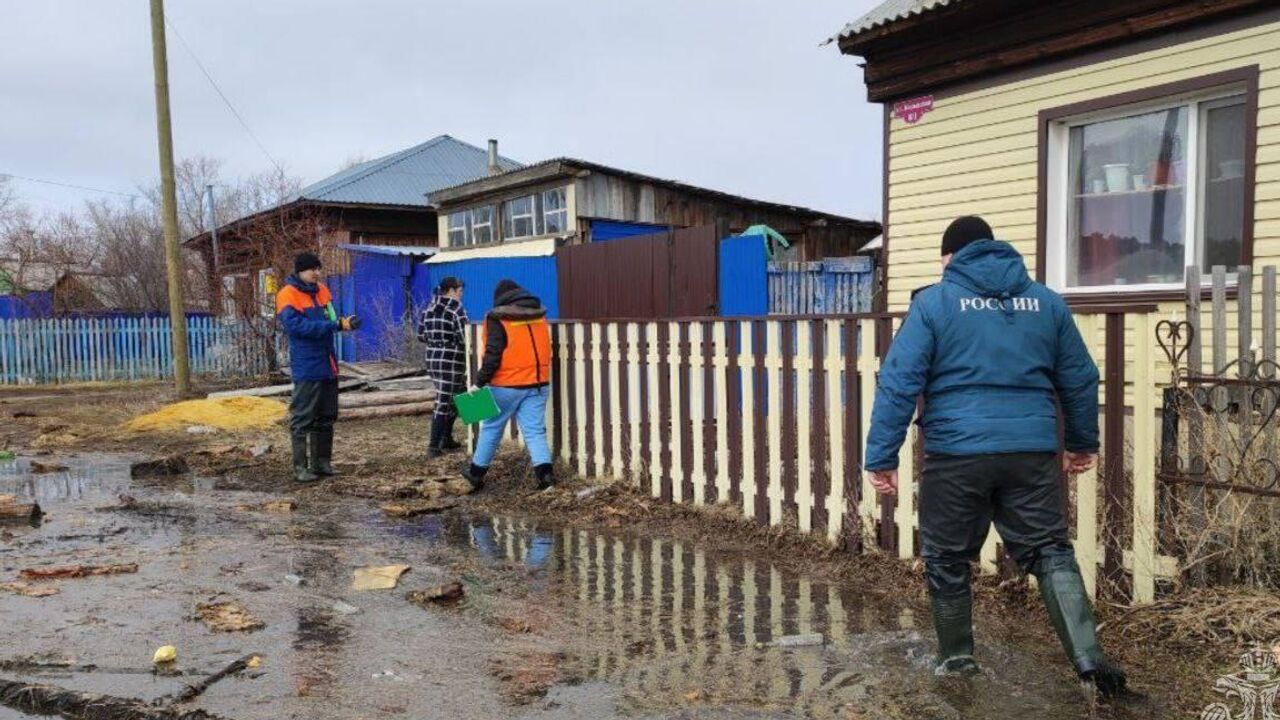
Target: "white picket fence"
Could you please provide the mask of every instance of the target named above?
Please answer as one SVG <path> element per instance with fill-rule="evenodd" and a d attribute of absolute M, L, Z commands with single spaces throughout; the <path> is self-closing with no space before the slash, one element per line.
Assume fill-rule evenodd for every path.
<path fill-rule="evenodd" d="M 40 319 L 0 320 L 0 384 L 21 385 L 94 381 L 162 379 L 173 376 L 173 363 L 169 318 L 77 318 L 73 319 Z M 206 317 L 188 318 L 187 335 L 192 374 L 203 376 L 249 376 L 265 372 L 268 364 L 267 340 L 246 321 Z"/>

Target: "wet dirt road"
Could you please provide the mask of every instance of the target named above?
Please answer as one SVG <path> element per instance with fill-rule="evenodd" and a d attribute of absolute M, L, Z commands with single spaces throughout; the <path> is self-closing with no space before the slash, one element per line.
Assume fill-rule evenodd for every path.
<path fill-rule="evenodd" d="M 1090 709 L 1059 668 L 1046 667 L 1014 647 L 994 646 L 979 636 L 989 673 L 972 680 L 938 680 L 928 672 L 929 628 L 909 606 L 865 588 L 833 585 L 779 570 L 761 557 L 723 552 L 674 540 L 544 526 L 529 518 L 487 517 L 460 512 L 402 520 L 388 519 L 369 502 L 304 492 L 289 513 L 242 508 L 287 497 L 286 488 L 249 491 L 216 479 L 130 480 L 128 456 L 60 457 L 68 472 L 33 475 L 26 460 L 0 462 L 0 493 L 38 500 L 49 515 L 39 527 L 7 526 L 0 548 L 0 582 L 12 581 L 22 569 L 44 565 L 138 563 L 138 573 L 55 581 L 59 594 L 35 598 L 0 592 L 0 661 L 70 662 L 77 668 L 0 669 L 0 676 L 149 700 L 166 695 L 248 653 L 260 654 L 263 666 L 215 684 L 192 705 L 231 718 L 781 718 L 1080 718 Z M 193 617 L 198 603 L 237 601 L 266 624 L 255 632 L 215 633 Z M 351 590 L 354 568 L 398 563 L 412 566 L 395 590 Z M 464 582 L 467 598 L 457 605 L 420 607 L 407 601 L 404 593 L 454 579 Z M 191 676 L 165 677 L 151 672 L 151 653 L 162 644 L 178 647 L 178 668 Z M 792 636 L 821 634 L 823 644 L 782 647 Z M 25 716 L 0 706 L 0 719 Z M 121 510 L 122 494 L 136 501 Z"/>

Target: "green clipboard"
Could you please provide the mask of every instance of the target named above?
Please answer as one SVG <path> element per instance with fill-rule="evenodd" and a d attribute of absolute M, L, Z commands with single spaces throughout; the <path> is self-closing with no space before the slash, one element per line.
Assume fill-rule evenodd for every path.
<path fill-rule="evenodd" d="M 471 392 L 454 396 L 454 403 L 460 418 L 467 424 L 474 424 L 497 417 L 501 412 L 490 389 L 486 386 Z"/>

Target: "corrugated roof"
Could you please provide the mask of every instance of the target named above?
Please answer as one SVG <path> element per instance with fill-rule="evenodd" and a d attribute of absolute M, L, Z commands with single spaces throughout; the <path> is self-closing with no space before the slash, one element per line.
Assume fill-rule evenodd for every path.
<path fill-rule="evenodd" d="M 354 252 L 359 252 L 397 256 L 432 256 L 438 252 L 438 248 L 433 246 L 402 246 L 359 244 L 345 244 L 338 244 L 339 248 Z"/>
<path fill-rule="evenodd" d="M 845 26 L 838 35 L 836 39 L 843 39 L 889 23 L 927 12 L 944 6 L 957 4 L 963 0 L 887 0 L 857 20 Z"/>
<path fill-rule="evenodd" d="M 456 139 L 448 135 L 441 135 L 414 147 L 356 165 L 303 188 L 298 199 L 321 202 L 427 206 L 426 193 L 489 175 L 487 150 Z M 499 163 L 504 171 L 523 167 L 519 162 L 500 156 Z"/>

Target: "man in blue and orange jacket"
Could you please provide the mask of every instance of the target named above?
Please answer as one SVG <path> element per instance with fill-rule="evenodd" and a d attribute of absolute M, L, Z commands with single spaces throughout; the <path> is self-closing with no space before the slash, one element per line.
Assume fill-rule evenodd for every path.
<path fill-rule="evenodd" d="M 295 257 L 294 270 L 276 296 L 276 314 L 288 337 L 294 387 L 290 408 L 290 423 L 294 476 L 298 482 L 313 482 L 321 476 L 335 475 L 332 464 L 333 426 L 338 414 L 338 368 L 334 348 L 334 333 L 358 329 L 360 322 L 356 316 L 339 318 L 333 308 L 330 290 L 320 281 L 321 261 L 314 253 L 304 252 Z"/>

